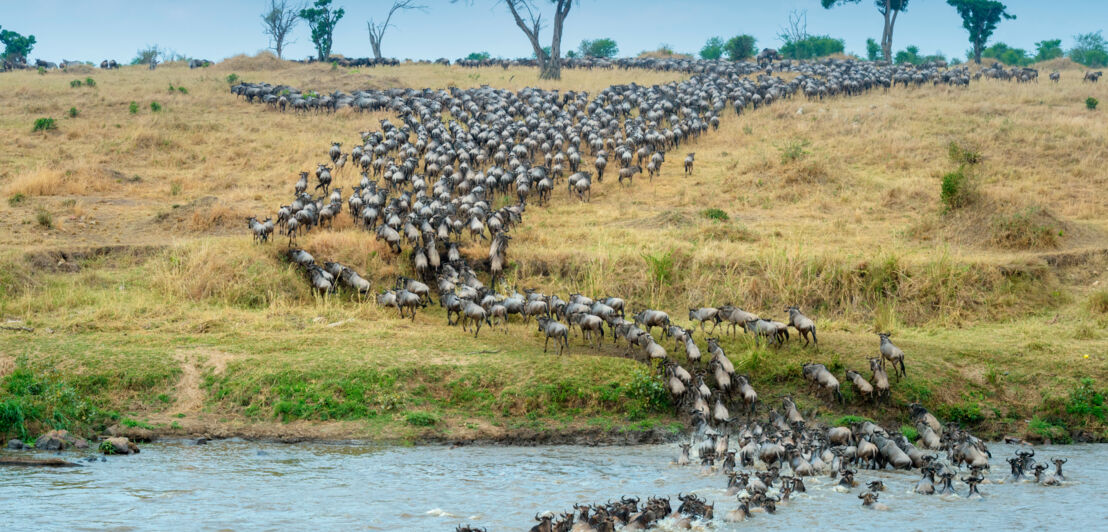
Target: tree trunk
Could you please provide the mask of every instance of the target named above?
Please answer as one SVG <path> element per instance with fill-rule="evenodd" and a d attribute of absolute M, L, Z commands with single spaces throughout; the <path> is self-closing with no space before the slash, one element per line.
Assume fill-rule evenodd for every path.
<path fill-rule="evenodd" d="M 560 46 L 564 22 L 572 4 L 572 0 L 558 0 L 556 4 L 550 55 L 545 66 L 540 73 L 540 79 L 547 79 L 560 80 L 561 61 L 560 58 Z"/>
<path fill-rule="evenodd" d="M 884 18 L 883 35 L 882 33 L 881 47 L 885 62 L 892 62 L 892 56 L 891 31 L 890 6 L 890 0 L 885 0 Z"/>
<path fill-rule="evenodd" d="M 376 60 L 381 60 L 382 56 L 380 48 L 380 41 L 371 42 L 372 51 Z"/>
<path fill-rule="evenodd" d="M 896 19 L 900 11 L 898 10 L 892 12 L 892 16 L 887 28 L 887 40 L 888 48 L 886 54 L 886 60 L 891 62 L 891 59 L 893 47 L 893 37 Z"/>
<path fill-rule="evenodd" d="M 980 65 L 981 64 L 982 46 L 978 43 L 974 43 L 974 51 L 973 49 L 975 64 Z"/>
<path fill-rule="evenodd" d="M 506 3 L 518 27 L 524 32 L 532 46 L 538 62 L 538 66 L 541 72 L 546 73 L 547 63 L 545 54 L 538 40 L 538 34 L 540 27 L 540 23 L 537 18 L 533 19 L 534 29 L 529 28 L 519 14 L 516 8 L 515 0 L 506 0 Z"/>
<path fill-rule="evenodd" d="M 275 47 L 276 54 L 279 60 L 282 58 L 283 42 L 280 40 L 276 40 Z"/>

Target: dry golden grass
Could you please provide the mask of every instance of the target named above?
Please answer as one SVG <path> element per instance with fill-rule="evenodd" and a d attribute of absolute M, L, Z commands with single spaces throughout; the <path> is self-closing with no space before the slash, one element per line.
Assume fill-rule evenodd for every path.
<path fill-rule="evenodd" d="M 1102 290 L 1108 279 L 1108 202 L 1104 201 L 1108 136 L 1101 114 L 1083 108 L 1087 95 L 1106 101 L 1105 86 L 1081 83 L 1079 70 L 1060 62 L 1064 81 L 1024 85 L 981 80 L 967 89 L 923 87 L 811 102 L 799 98 L 736 117 L 728 111 L 719 130 L 670 153 L 662 176 L 621 188 L 613 178 L 595 186 L 591 203 L 580 203 L 558 186 L 550 206 L 530 205 L 509 249 L 508 281 L 522 288 L 628 297 L 634 308 L 657 306 L 680 318 L 687 306 L 732 303 L 778 319 L 785 304 L 799 304 L 816 316 L 824 333 L 819 354 L 786 351 L 763 383 L 780 382 L 771 373 L 809 357 L 842 359 L 848 367 L 862 366 L 875 330 L 894 331 L 910 355 L 909 366 L 942 404 L 958 403 L 967 392 L 992 387 L 982 375 L 986 364 L 1014 368 L 1019 375 L 1057 374 L 1057 380 L 1024 379 L 1011 391 L 991 391 L 990 399 L 1034 409 L 1046 394 L 1061 395 L 1076 374 L 1107 378 L 1108 335 L 1095 333 L 1103 324 Z M 561 82 L 539 81 L 533 69 L 468 69 L 414 64 L 372 69 L 333 69 L 329 64 L 295 65 L 264 56 L 235 58 L 197 71 L 178 64 L 93 73 L 97 88 L 70 89 L 71 74 L 0 74 L 0 155 L 0 315 L 20 317 L 58 330 L 110 338 L 141 328 L 157 342 L 197 340 L 249 354 L 252 334 L 265 336 L 269 354 L 300 371 L 303 346 L 331 342 L 329 325 L 356 331 L 369 353 L 346 353 L 350 360 L 405 367 L 456 361 L 460 331 L 441 328 L 441 313 L 420 314 L 414 326 L 363 302 L 313 296 L 300 275 L 281 258 L 287 239 L 277 235 L 268 245 L 252 245 L 242 217 L 270 215 L 289 198 L 297 173 L 324 161 L 331 140 L 350 145 L 388 113 L 297 116 L 243 103 L 230 95 L 226 75 L 323 91 L 389 87 L 543 87 L 596 91 L 613 83 L 653 84 L 680 78 L 676 73 L 567 70 Z M 352 226 L 345 212 L 333 231 L 317 231 L 296 242 L 316 256 L 353 266 L 378 288 L 411 271 L 407 256 L 394 257 L 370 235 Z M 31 271 L 24 253 L 109 245 L 167 246 L 144 262 L 121 265 L 110 258 L 88 264 L 77 274 Z M 532 326 L 464 343 L 475 352 L 487 344 L 506 351 L 490 361 L 498 371 L 526 380 L 550 374 L 549 362 L 530 341 Z M 939 198 L 939 178 L 958 166 L 946 156 L 950 141 L 975 148 L 984 158 L 972 171 L 983 200 L 964 212 L 944 213 Z M 1061 235 L 1027 239 L 1019 224 L 1000 230 L 997 222 L 1038 207 L 1030 222 L 1059 229 Z M 60 119 L 57 132 L 31 134 L 31 122 L 42 115 Z M 756 366 L 757 355 L 741 339 L 727 345 L 738 358 Z M 698 154 L 695 175 L 682 177 L 679 162 L 689 150 Z M 478 262 L 487 252 L 487 243 L 465 243 L 462 251 Z M 40 208 L 54 213 L 55 229 L 43 228 L 33 221 Z M 358 174 L 350 168 L 334 182 L 348 191 Z M 711 220 L 703 214 L 708 207 L 723 210 L 728 220 Z M 805 153 L 786 162 L 783 151 L 798 144 Z M 670 263 L 661 281 L 650 261 Z M 505 398 L 513 412 L 531 400 Z M 77 118 L 61 118 L 71 105 L 82 111 Z M 631 364 L 605 369 L 626 376 Z M 161 113 L 150 112 L 151 100 L 163 104 Z M 169 93 L 169 84 L 190 91 Z M 429 337 L 436 348 L 421 349 Z"/>

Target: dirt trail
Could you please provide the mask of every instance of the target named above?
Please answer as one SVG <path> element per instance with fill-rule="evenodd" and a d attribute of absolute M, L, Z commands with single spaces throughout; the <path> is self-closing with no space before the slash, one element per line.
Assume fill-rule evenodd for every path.
<path fill-rule="evenodd" d="M 202 410 L 206 393 L 201 387 L 203 376 L 203 370 L 207 368 L 219 375 L 225 370 L 227 361 L 234 355 L 218 350 L 201 348 L 200 349 L 178 350 L 174 355 L 175 359 L 181 364 L 182 375 L 176 386 L 176 400 L 173 406 L 167 411 L 171 414 L 196 414 Z"/>

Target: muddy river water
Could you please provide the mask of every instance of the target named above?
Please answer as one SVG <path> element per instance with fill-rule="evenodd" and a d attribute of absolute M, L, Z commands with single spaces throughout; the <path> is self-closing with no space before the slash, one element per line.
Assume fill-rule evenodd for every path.
<path fill-rule="evenodd" d="M 734 497 L 725 496 L 726 478 L 720 473 L 707 473 L 700 466 L 678 467 L 669 464 L 679 453 L 676 445 L 625 447 L 550 447 L 434 446 L 404 447 L 346 444 L 281 444 L 228 440 L 199 445 L 184 441 L 146 444 L 139 455 L 86 462 L 86 454 L 64 452 L 60 456 L 83 464 L 77 468 L 0 468 L 0 528 L 31 530 L 254 530 L 258 529 L 375 530 L 453 530 L 457 524 L 470 523 L 494 530 L 528 530 L 537 511 L 566 511 L 576 502 L 606 501 L 623 495 L 676 497 L 679 492 L 694 493 L 716 504 L 717 521 L 694 528 L 732 530 L 755 527 L 778 530 L 812 530 L 818 527 L 868 529 L 892 527 L 898 530 L 996 530 L 1033 529 L 1108 530 L 1108 445 L 1040 446 L 1035 458 L 1066 457 L 1066 482 L 1060 487 L 1005 482 L 1009 468 L 1003 459 L 1013 455 L 1014 446 L 993 444 L 992 472 L 980 487 L 984 500 L 911 494 L 918 473 L 858 471 L 860 485 L 880 477 L 888 487 L 879 500 L 889 506 L 889 511 L 864 511 L 857 496 L 864 488 L 841 492 L 828 477 L 809 477 L 807 493 L 796 494 L 773 515 L 756 512 L 751 520 L 734 525 L 720 519 L 737 505 Z M 965 484 L 958 483 L 959 494 L 966 494 Z"/>

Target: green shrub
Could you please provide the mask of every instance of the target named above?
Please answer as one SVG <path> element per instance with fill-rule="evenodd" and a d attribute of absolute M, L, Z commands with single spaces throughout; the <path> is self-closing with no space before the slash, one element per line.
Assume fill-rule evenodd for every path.
<path fill-rule="evenodd" d="M 939 418 L 958 423 L 963 426 L 972 426 L 984 421 L 985 417 L 981 409 L 981 405 L 976 402 L 966 401 L 962 401 L 962 403 L 942 406 L 937 409 Z"/>
<path fill-rule="evenodd" d="M 126 427 L 133 428 L 140 428 L 149 430 L 153 430 L 155 427 L 146 422 L 134 420 L 129 418 L 124 418 L 120 420 L 120 424 Z"/>
<path fill-rule="evenodd" d="M 79 80 L 72 80 L 70 83 L 70 87 L 73 88 L 77 88 L 81 87 L 83 83 L 82 81 L 78 79 Z"/>
<path fill-rule="evenodd" d="M 172 93 L 176 91 L 176 87 L 175 87 L 171 84 L 169 84 L 168 88 L 168 92 Z"/>
<path fill-rule="evenodd" d="M 37 69 L 38 74 L 43 75 L 47 74 L 46 73 L 46 69 L 44 67 L 40 66 Z"/>
<path fill-rule="evenodd" d="M 643 371 L 636 371 L 629 386 L 625 387 L 624 394 L 629 400 L 627 408 L 627 418 L 632 421 L 637 421 L 646 417 L 650 413 L 661 413 L 671 411 L 670 395 L 660 378 L 654 377 Z"/>
<path fill-rule="evenodd" d="M 75 118 L 79 115 L 79 111 L 74 107 L 71 107 L 68 111 L 67 113 L 70 118 Z"/>
<path fill-rule="evenodd" d="M 96 83 L 94 79 L 90 77 L 89 77 L 85 79 L 85 85 L 89 87 L 96 87 Z"/>
<path fill-rule="evenodd" d="M 900 429 L 901 434 L 907 438 L 909 442 L 914 442 L 918 440 L 919 436 L 918 431 L 914 427 L 907 425 L 902 425 Z"/>
<path fill-rule="evenodd" d="M 56 122 L 54 118 L 43 117 L 35 120 L 33 126 L 33 132 L 41 131 L 52 130 L 57 128 Z"/>
<path fill-rule="evenodd" d="M 1088 110 L 1095 110 L 1100 102 L 1096 98 L 1092 97 L 1088 97 L 1085 102 L 1085 104 Z"/>
<path fill-rule="evenodd" d="M 41 208 L 36 211 L 35 217 L 37 224 L 48 229 L 53 228 L 52 214 L 48 211 Z"/>
<path fill-rule="evenodd" d="M 227 76 L 226 80 L 229 84 L 233 84 L 237 82 L 239 80 L 239 76 L 234 73 L 232 73 Z"/>
<path fill-rule="evenodd" d="M 1069 400 L 1066 406 L 1067 413 L 1085 418 L 1090 417 L 1096 418 L 1102 422 L 1106 421 L 1106 412 L 1104 404 L 1105 400 L 1105 394 L 1094 389 L 1094 381 L 1090 378 L 1083 378 L 1078 386 L 1071 391 Z"/>
<path fill-rule="evenodd" d="M 26 197 L 23 193 L 16 193 L 8 198 L 9 205 L 13 207 L 18 205 L 25 201 Z"/>
<path fill-rule="evenodd" d="M 783 57 L 791 59 L 810 59 L 817 58 L 844 52 L 845 46 L 844 40 L 833 38 L 827 35 L 820 36 L 809 36 L 801 39 L 788 41 L 779 50 Z"/>
<path fill-rule="evenodd" d="M 178 86 L 177 89 L 178 92 L 182 94 L 188 94 L 188 90 L 184 87 L 182 86 Z"/>
<path fill-rule="evenodd" d="M 848 427 L 855 423 L 870 422 L 874 422 L 874 420 L 866 417 L 854 415 L 845 415 L 833 421 L 832 424 L 839 427 Z"/>
<path fill-rule="evenodd" d="M 975 198 L 975 191 L 970 179 L 967 174 L 965 166 L 961 166 L 958 170 L 948 173 L 942 177 L 941 186 L 941 200 L 947 209 L 955 209 L 967 206 L 973 202 Z"/>
<path fill-rule="evenodd" d="M 981 153 L 968 147 L 961 146 L 952 140 L 948 147 L 948 153 L 950 158 L 955 164 L 964 165 L 975 165 L 981 162 L 982 158 Z"/>
<path fill-rule="evenodd" d="M 34 434 L 54 429 L 64 429 L 74 433 L 88 433 L 101 431 L 115 414 L 101 410 L 88 398 L 80 396 L 72 386 L 49 376 L 37 374 L 21 366 L 0 379 L 0 437 L 17 437 L 26 441 Z"/>
<path fill-rule="evenodd" d="M 1033 433 L 1053 443 L 1066 444 L 1073 443 L 1068 429 L 1060 422 L 1056 420 L 1047 420 L 1036 416 L 1029 422 L 1029 430 Z"/>
<path fill-rule="evenodd" d="M 155 101 L 150 102 L 150 108 L 152 112 L 158 112 L 162 110 L 162 105 Z"/>
<path fill-rule="evenodd" d="M 674 262 L 671 250 L 664 253 L 653 254 L 643 254 L 642 257 L 647 263 L 650 272 L 650 276 L 652 280 L 660 285 L 670 285 L 673 281 Z"/>
<path fill-rule="evenodd" d="M 703 214 L 706 218 L 719 221 L 725 221 L 729 220 L 728 214 L 724 211 L 720 209 L 716 208 L 710 208 L 703 211 Z"/>
<path fill-rule="evenodd" d="M 407 423 L 414 426 L 425 427 L 433 426 L 438 422 L 438 418 L 432 414 L 421 412 L 414 412 L 407 414 L 406 419 Z"/>
<path fill-rule="evenodd" d="M 129 105 L 129 112 L 132 114 L 137 114 L 139 110 L 139 106 L 138 106 L 137 102 L 132 101 Z"/>
<path fill-rule="evenodd" d="M 180 182 L 171 182 L 170 192 L 173 197 L 179 195 L 182 189 L 182 186 Z"/>

